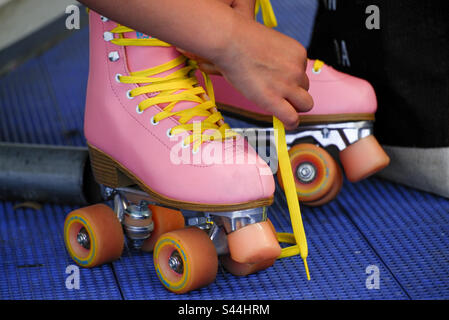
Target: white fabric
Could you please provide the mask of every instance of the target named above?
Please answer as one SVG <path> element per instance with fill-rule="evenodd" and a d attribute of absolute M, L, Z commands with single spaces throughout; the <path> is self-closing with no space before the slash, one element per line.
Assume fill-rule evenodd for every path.
<path fill-rule="evenodd" d="M 424 149 L 416 148 L 400 147 L 382 146 L 390 157 L 391 161 L 390 165 L 379 173 L 378 176 L 399 183 L 415 188 L 449 198 L 449 148 L 428 148 Z"/>

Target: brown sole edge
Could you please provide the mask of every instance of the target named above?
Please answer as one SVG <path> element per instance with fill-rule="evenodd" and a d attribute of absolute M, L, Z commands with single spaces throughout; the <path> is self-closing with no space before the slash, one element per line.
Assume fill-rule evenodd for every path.
<path fill-rule="evenodd" d="M 300 115 L 300 124 L 314 124 L 335 123 L 342 122 L 365 121 L 375 121 L 375 115 L 368 113 L 349 113 L 345 114 L 340 114 L 318 115 Z M 272 121 L 272 116 L 263 114 L 259 114 L 254 112 L 241 109 L 231 106 L 217 102 L 217 106 L 222 110 L 229 113 L 234 114 L 257 121 L 271 123 Z"/>
<path fill-rule="evenodd" d="M 111 157 L 97 148 L 88 143 L 91 164 L 97 183 L 113 188 L 124 187 L 136 184 L 152 198 L 156 203 L 176 209 L 209 212 L 221 212 L 245 210 L 252 209 L 260 207 L 269 206 L 273 203 L 274 197 L 244 203 L 232 204 L 209 204 L 185 202 L 169 198 L 157 193 L 147 186 L 137 177 L 131 172 Z"/>

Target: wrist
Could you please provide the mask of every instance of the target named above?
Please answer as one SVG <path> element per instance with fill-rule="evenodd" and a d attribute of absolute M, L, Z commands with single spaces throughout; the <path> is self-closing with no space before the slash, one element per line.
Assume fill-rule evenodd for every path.
<path fill-rule="evenodd" d="M 244 25 L 244 19 L 231 8 L 229 7 L 227 18 L 219 32 L 215 32 L 215 35 L 210 43 L 207 52 L 203 56 L 214 64 L 219 67 L 224 66 L 232 60 L 239 50 L 238 50 L 236 41 L 240 38 L 245 26 Z"/>
<path fill-rule="evenodd" d="M 253 20 L 248 19 L 239 14 L 234 11 L 226 32 L 221 33 L 222 38 L 215 49 L 211 51 L 212 55 L 208 59 L 220 69 L 223 70 L 229 69 L 230 65 L 242 56 L 246 51 L 251 50 L 251 48 L 254 44 L 255 37 L 258 33 L 256 29 L 262 26 Z"/>

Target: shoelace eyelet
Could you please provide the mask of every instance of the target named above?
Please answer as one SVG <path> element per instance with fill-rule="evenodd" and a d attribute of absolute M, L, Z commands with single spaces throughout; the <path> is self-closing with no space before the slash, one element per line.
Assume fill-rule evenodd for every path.
<path fill-rule="evenodd" d="M 117 51 L 113 51 L 108 54 L 108 57 L 111 62 L 115 62 L 119 60 L 120 58 L 120 56 L 118 52 Z"/>
<path fill-rule="evenodd" d="M 120 74 L 116 74 L 115 77 L 115 79 L 117 83 L 121 83 L 120 78 L 122 75 Z"/>
<path fill-rule="evenodd" d="M 110 20 L 106 17 L 102 16 L 100 18 L 102 22 L 107 22 Z"/>
<path fill-rule="evenodd" d="M 114 35 L 110 32 L 106 31 L 108 32 L 104 32 L 103 37 L 104 41 L 108 42 L 114 39 Z"/>
<path fill-rule="evenodd" d="M 136 108 L 136 113 L 140 114 L 148 108 L 157 105 L 154 100 L 158 100 L 162 104 L 165 100 L 165 96 L 169 93 L 174 95 L 174 93 L 170 92 L 171 84 L 178 86 L 181 93 L 172 99 L 172 97 L 166 97 L 168 103 L 175 104 L 182 101 L 195 101 L 199 104 L 190 108 L 174 113 L 169 110 L 165 110 L 166 114 L 160 119 L 166 118 L 172 114 L 176 114 L 189 120 L 196 116 L 197 112 L 202 115 L 205 109 L 215 116 L 204 120 L 214 130 L 221 132 L 225 124 L 221 123 L 222 119 L 217 119 L 215 114 L 216 110 L 207 100 L 200 96 L 203 94 L 213 95 L 211 83 L 210 85 L 205 75 L 206 86 L 206 90 L 198 87 L 192 72 L 194 67 L 186 64 L 186 58 L 182 55 L 162 65 L 157 69 L 142 70 L 138 73 L 122 76 L 124 80 L 121 82 L 121 77 L 117 75 L 116 79 L 118 83 L 146 83 L 141 81 L 144 77 L 155 81 L 149 81 L 149 84 L 142 86 L 142 91 L 149 95 L 145 101 L 139 102 Z M 120 46 L 141 46 L 170 47 L 170 45 L 157 39 L 136 39 L 131 42 L 124 37 L 125 33 L 135 31 L 132 29 L 119 25 L 117 27 L 109 31 L 114 37 L 114 44 Z M 121 51 L 115 51 L 109 52 L 108 56 L 111 61 L 121 60 Z M 154 76 L 173 69 L 177 68 L 177 72 L 164 77 L 159 78 Z M 154 127 L 160 123 L 155 120 L 156 115 L 149 120 Z M 125 91 L 129 100 L 136 92 L 133 88 L 130 93 Z M 166 133 L 168 137 L 176 136 L 176 131 Z M 157 99 L 153 94 L 164 92 Z M 183 145 L 184 148 L 190 148 L 191 143 L 187 141 L 188 145 Z M 164 90 L 166 82 L 169 86 Z M 106 39 L 109 39 L 109 34 L 106 34 Z M 140 107 L 140 103 L 146 107 L 144 108 Z M 196 149 L 194 153 L 200 152 Z M 201 98 L 199 102 L 197 97 Z M 187 127 L 181 125 L 180 127 Z"/>
<path fill-rule="evenodd" d="M 171 131 L 172 131 L 172 128 L 169 128 L 167 131 L 167 137 L 169 138 L 173 138 L 174 136 Z"/>
<path fill-rule="evenodd" d="M 181 145 L 181 148 L 184 149 L 185 149 L 189 148 L 190 144 L 185 145 L 187 144 L 184 143 L 184 139 Z"/>
<path fill-rule="evenodd" d="M 154 117 L 154 115 L 150 120 L 151 124 L 155 126 L 159 124 L 159 122 L 155 122 Z"/>
<path fill-rule="evenodd" d="M 131 90 L 128 90 L 126 93 L 127 98 L 131 100 L 135 98 L 132 96 L 131 95 Z"/>
<path fill-rule="evenodd" d="M 319 75 L 321 73 L 322 69 L 315 70 L 315 68 L 312 68 L 312 72 L 317 75 Z"/>
<path fill-rule="evenodd" d="M 143 113 L 143 110 L 141 110 L 139 105 L 137 105 L 136 109 L 136 113 L 141 114 Z"/>

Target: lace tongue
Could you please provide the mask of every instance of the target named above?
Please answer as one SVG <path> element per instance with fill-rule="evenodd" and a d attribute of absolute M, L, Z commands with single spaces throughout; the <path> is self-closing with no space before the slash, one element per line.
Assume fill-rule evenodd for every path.
<path fill-rule="evenodd" d="M 145 46 L 127 46 L 125 48 L 128 59 L 128 68 L 131 72 L 142 71 L 165 63 L 175 59 L 181 55 L 175 48 L 174 46 L 167 47 Z M 199 104 L 195 102 L 183 101 L 176 103 L 172 111 L 174 112 L 192 108 Z M 124 37 L 130 39 L 151 39 L 152 37 L 137 31 L 124 33 Z M 155 77 L 168 75 L 175 71 L 185 67 L 185 63 L 161 74 L 155 75 Z M 190 123 L 194 121 L 201 121 L 205 119 L 205 117 L 195 117 L 188 122 Z M 163 104 L 159 107 L 164 108 L 168 105 L 167 104 Z M 182 90 L 178 91 L 182 93 Z"/>
<path fill-rule="evenodd" d="M 131 72 L 139 71 L 143 70 L 160 65 L 176 58 L 181 54 L 173 47 L 163 47 L 141 46 L 127 46 L 126 51 L 128 58 L 128 67 Z M 124 33 L 124 37 L 130 39 L 152 39 L 152 37 L 137 31 L 130 32 Z"/>

